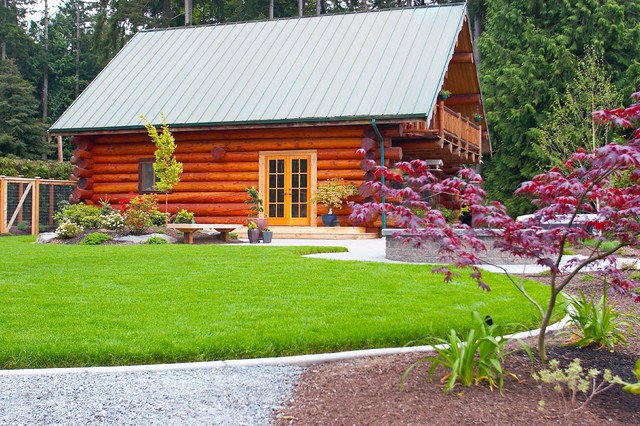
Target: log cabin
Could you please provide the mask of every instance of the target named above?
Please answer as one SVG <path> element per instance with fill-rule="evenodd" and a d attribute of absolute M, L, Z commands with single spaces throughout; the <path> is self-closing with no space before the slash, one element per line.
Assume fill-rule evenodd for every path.
<path fill-rule="evenodd" d="M 177 143 L 176 156 L 185 169 L 169 197 L 170 212 L 185 209 L 194 212 L 198 223 L 243 224 L 249 211 L 245 189 L 253 186 L 261 192 L 270 226 L 317 227 L 326 207 L 309 203 L 319 183 L 335 176 L 358 185 L 373 178 L 373 173 L 356 150 L 365 149 L 364 158 L 389 165 L 398 160 L 429 159 L 440 165 L 443 173 L 453 173 L 463 165 L 475 164 L 491 152 L 468 18 L 464 4 L 448 5 L 293 18 L 265 21 L 141 31 L 137 33 L 52 126 L 49 134 L 69 136 L 76 148 L 71 159 L 78 182 L 70 201 L 92 203 L 106 200 L 115 203 L 133 193 L 154 193 L 154 146 L 142 125 L 141 114 L 157 125 L 163 112 Z M 349 210 L 338 211 L 340 222 L 346 226 Z M 447 100 L 440 99 L 441 92 L 451 92 Z"/>

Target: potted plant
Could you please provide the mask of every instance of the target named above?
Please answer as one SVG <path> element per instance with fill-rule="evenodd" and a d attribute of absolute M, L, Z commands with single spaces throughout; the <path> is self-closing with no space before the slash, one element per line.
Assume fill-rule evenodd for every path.
<path fill-rule="evenodd" d="M 439 94 L 440 99 L 444 101 L 444 100 L 448 99 L 451 94 L 451 92 L 447 90 L 441 90 Z"/>
<path fill-rule="evenodd" d="M 478 123 L 480 123 L 482 120 L 482 116 L 478 113 L 477 112 L 473 114 L 474 121 Z"/>
<path fill-rule="evenodd" d="M 273 231 L 272 231 L 268 228 L 264 228 L 262 231 L 263 244 L 264 243 L 271 243 L 272 241 L 273 235 Z"/>
<path fill-rule="evenodd" d="M 195 224 L 194 213 L 190 212 L 184 209 L 180 209 L 182 210 L 178 211 L 175 217 L 173 222 L 177 224 Z"/>
<path fill-rule="evenodd" d="M 357 194 L 357 187 L 352 183 L 346 184 L 342 178 L 333 178 L 319 185 L 315 195 L 310 201 L 313 202 L 323 204 L 328 208 L 328 213 L 322 215 L 323 226 L 334 226 L 337 219 L 337 215 L 333 214 L 333 208 L 340 209 L 347 198 Z"/>
<path fill-rule="evenodd" d="M 254 221 L 250 220 L 247 225 L 248 229 L 247 233 L 248 235 L 249 242 L 252 244 L 258 243 L 260 230 L 259 231 L 258 226 Z"/>
<path fill-rule="evenodd" d="M 245 189 L 250 198 L 250 199 L 244 201 L 245 204 L 251 204 L 250 208 L 251 212 L 249 215 L 250 221 L 253 221 L 257 225 L 259 233 L 259 238 L 262 238 L 262 229 L 268 228 L 268 218 L 264 216 L 264 209 L 263 207 L 264 203 L 260 196 L 259 191 L 253 187 Z"/>

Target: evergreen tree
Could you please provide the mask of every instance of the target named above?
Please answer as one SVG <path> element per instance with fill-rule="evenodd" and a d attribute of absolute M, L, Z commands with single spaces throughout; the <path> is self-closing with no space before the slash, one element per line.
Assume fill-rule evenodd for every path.
<path fill-rule="evenodd" d="M 621 0 L 580 0 L 569 2 L 547 2 L 536 0 L 483 0 L 486 19 L 479 46 L 482 56 L 480 73 L 494 152 L 493 157 L 484 169 L 487 187 L 490 197 L 502 201 L 513 215 L 529 211 L 532 207 L 525 201 L 514 201 L 510 196 L 520 183 L 539 173 L 540 158 L 534 147 L 537 135 L 535 129 L 539 127 L 577 70 L 577 60 L 583 56 L 590 45 L 604 52 L 604 59 L 613 80 L 622 92 L 633 92 L 640 81 L 639 65 L 637 59 L 640 55 L 640 44 L 637 39 L 640 28 L 640 3 Z"/>
<path fill-rule="evenodd" d="M 38 120 L 39 112 L 39 106 L 34 94 L 34 90 L 31 84 L 23 79 L 16 65 L 10 60 L 0 61 L 0 156 L 5 156 L 10 154 L 25 158 L 40 158 L 51 150 L 46 144 L 46 127 Z"/>

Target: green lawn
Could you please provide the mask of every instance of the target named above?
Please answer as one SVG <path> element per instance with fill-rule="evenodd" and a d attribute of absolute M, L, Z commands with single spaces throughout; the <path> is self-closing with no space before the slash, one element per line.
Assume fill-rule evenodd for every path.
<path fill-rule="evenodd" d="M 428 266 L 335 261 L 300 257 L 302 252 L 330 251 L 326 248 L 262 247 L 223 245 L 75 246 L 33 244 L 33 237 L 1 237 L 0 242 L 0 368 L 22 368 L 174 362 L 272 356 L 418 344 L 429 336 L 443 336 L 453 327 L 462 330 L 469 324 L 471 309 L 493 316 L 494 321 L 535 325 L 538 321 L 534 310 L 501 275 L 486 274 L 486 279 L 494 291 L 484 293 L 467 277 L 446 285 Z M 541 285 L 531 283 L 531 292 L 539 301 L 548 294 Z"/>

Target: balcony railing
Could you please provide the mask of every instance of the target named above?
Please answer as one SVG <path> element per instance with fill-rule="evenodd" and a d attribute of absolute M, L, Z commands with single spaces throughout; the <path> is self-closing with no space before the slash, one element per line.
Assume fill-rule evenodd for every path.
<path fill-rule="evenodd" d="M 481 126 L 473 122 L 466 117 L 444 106 L 444 102 L 439 101 L 429 127 L 426 121 L 403 122 L 403 137 L 415 137 L 439 139 L 441 148 L 448 147 L 451 152 L 456 152 L 462 156 L 473 157 L 474 161 L 481 155 L 482 131 Z"/>

